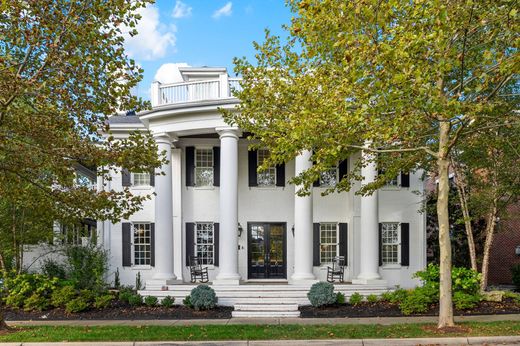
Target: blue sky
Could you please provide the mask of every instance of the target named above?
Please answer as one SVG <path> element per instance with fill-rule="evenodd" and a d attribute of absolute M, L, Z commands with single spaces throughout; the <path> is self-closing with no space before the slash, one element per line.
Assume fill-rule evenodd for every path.
<path fill-rule="evenodd" d="M 269 28 L 273 33 L 285 36 L 281 26 L 290 22 L 291 14 L 283 0 L 237 0 L 233 1 L 222 0 L 159 0 L 154 4 L 141 11 L 142 19 L 137 28 L 139 35 L 126 39 L 126 51 L 144 70 L 144 78 L 138 89 L 138 95 L 149 100 L 149 89 L 152 82 L 157 79 L 163 82 L 171 82 L 173 64 L 186 64 L 193 66 L 227 67 L 229 72 L 233 75 L 233 57 L 246 56 L 251 62 L 254 58 L 253 41 L 263 42 L 264 28 Z"/>

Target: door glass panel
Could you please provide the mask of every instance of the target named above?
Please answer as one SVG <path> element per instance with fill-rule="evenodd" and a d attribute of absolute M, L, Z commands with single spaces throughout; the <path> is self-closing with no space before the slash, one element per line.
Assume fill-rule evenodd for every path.
<path fill-rule="evenodd" d="M 265 245 L 266 233 L 263 225 L 252 225 L 251 228 L 251 240 L 249 245 L 250 247 L 251 258 L 250 256 L 251 264 L 250 262 L 251 275 L 252 277 L 261 278 L 265 276 Z"/>

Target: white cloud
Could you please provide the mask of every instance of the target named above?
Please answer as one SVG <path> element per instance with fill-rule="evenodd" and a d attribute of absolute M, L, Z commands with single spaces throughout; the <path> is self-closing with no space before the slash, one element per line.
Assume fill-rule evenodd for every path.
<path fill-rule="evenodd" d="M 172 17 L 175 18 L 183 18 L 191 16 L 192 8 L 192 7 L 186 4 L 179 0 L 177 0 L 175 4 L 175 6 L 172 13 Z"/>
<path fill-rule="evenodd" d="M 129 34 L 130 28 L 124 28 L 122 29 L 125 40 L 125 46 L 127 54 L 132 58 L 142 60 L 154 60 L 164 57 L 171 48 L 175 47 L 176 39 L 175 33 L 177 28 L 173 25 L 167 27 L 160 22 L 159 11 L 155 6 L 151 5 L 144 8 L 140 8 L 137 12 L 142 16 L 135 29 L 138 31 L 138 35 L 131 37 Z"/>
<path fill-rule="evenodd" d="M 232 2 L 227 2 L 223 7 L 219 9 L 214 12 L 212 17 L 216 19 L 217 19 L 223 16 L 230 16 L 232 13 Z"/>
<path fill-rule="evenodd" d="M 178 82 L 182 82 L 183 80 L 181 75 L 179 71 L 179 67 L 184 67 L 191 66 L 186 63 L 167 63 L 160 66 L 157 71 L 155 75 L 154 80 L 166 84 Z"/>

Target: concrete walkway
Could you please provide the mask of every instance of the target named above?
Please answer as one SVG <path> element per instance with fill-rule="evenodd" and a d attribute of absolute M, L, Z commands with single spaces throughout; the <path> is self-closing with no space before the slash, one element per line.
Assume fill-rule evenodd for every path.
<path fill-rule="evenodd" d="M 306 345 L 321 346 L 336 345 L 375 346 L 429 345 L 427 346 L 439 345 L 520 345 L 520 337 L 498 336 L 494 337 L 466 337 L 444 338 L 420 338 L 398 339 L 349 339 L 327 340 L 274 340 L 252 341 L 214 341 L 192 342 L 91 342 L 81 342 L 31 343 L 0 343 L 0 346 L 104 346 L 167 346 L 171 345 L 216 346 L 267 346 L 276 345 L 291 346 Z"/>
<path fill-rule="evenodd" d="M 420 316 L 418 317 L 381 317 L 359 318 L 251 318 L 209 319 L 187 320 L 70 320 L 56 321 L 50 320 L 28 321 L 7 321 L 7 324 L 13 326 L 41 326 L 45 325 L 60 326 L 115 326 L 119 325 L 132 326 L 145 326 L 149 325 L 162 326 L 205 325 L 228 325 L 245 324 L 280 325 L 295 324 L 306 325 L 329 324 L 374 324 L 387 325 L 409 323 L 435 323 L 439 320 L 437 316 Z M 455 322 L 482 322 L 505 321 L 520 321 L 520 314 L 506 314 L 502 315 L 455 316 Z"/>

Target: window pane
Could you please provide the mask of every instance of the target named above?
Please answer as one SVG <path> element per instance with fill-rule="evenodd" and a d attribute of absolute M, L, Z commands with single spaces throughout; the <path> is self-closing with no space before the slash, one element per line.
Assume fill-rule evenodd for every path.
<path fill-rule="evenodd" d="M 337 168 L 335 167 L 321 173 L 320 176 L 320 186 L 327 187 L 333 187 L 336 185 L 337 181 Z"/>
<path fill-rule="evenodd" d="M 195 246 L 195 255 L 198 257 L 201 264 L 210 265 L 214 264 L 214 242 L 213 223 L 196 223 Z"/>
<path fill-rule="evenodd" d="M 150 184 L 150 174 L 148 173 L 132 173 L 133 175 L 133 185 L 136 186 L 149 186 Z"/>
<path fill-rule="evenodd" d="M 338 242 L 338 231 L 336 223 L 320 223 L 320 263 L 329 263 L 333 262 L 334 257 L 338 256 L 339 247 Z"/>
<path fill-rule="evenodd" d="M 400 248 L 399 239 L 399 227 L 398 223 L 382 223 L 382 260 L 384 264 L 399 264 L 399 252 Z"/>
<path fill-rule="evenodd" d="M 134 223 L 133 226 L 134 237 L 133 241 L 134 245 L 134 265 L 151 265 L 151 244 L 150 223 Z"/>
<path fill-rule="evenodd" d="M 213 184 L 213 149 L 196 149 L 195 172 L 195 180 L 196 186 L 212 186 Z"/>
<path fill-rule="evenodd" d="M 276 186 L 276 169 L 274 166 L 270 166 L 264 171 L 257 173 L 257 180 L 258 186 Z M 258 159 L 258 166 L 262 165 L 264 161 L 268 158 L 270 154 L 267 149 L 260 149 L 257 151 Z"/>

